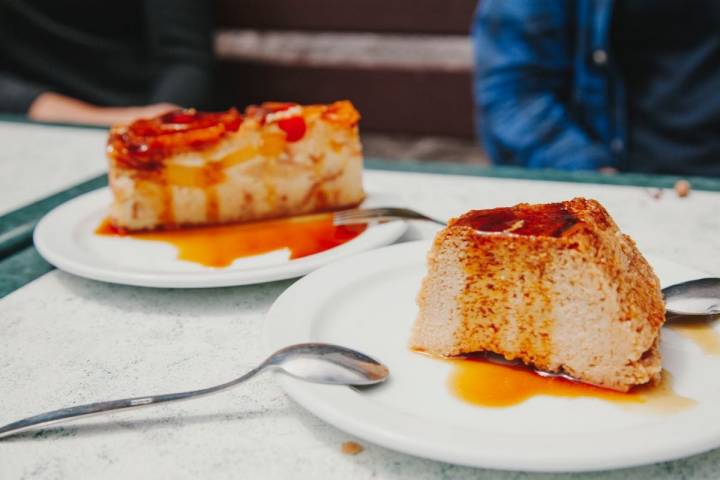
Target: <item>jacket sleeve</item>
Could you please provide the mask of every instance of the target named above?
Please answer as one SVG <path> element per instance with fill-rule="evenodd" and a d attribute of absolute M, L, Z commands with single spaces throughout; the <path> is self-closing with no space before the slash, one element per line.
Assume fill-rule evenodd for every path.
<path fill-rule="evenodd" d="M 612 155 L 602 143 L 593 139 L 573 118 L 570 108 L 572 67 L 576 30 L 573 0 L 481 0 L 474 21 L 473 34 L 476 68 L 474 90 L 479 130 L 488 151 L 495 163 L 541 168 L 551 168 L 572 170 L 593 169 L 614 164 Z"/>
<path fill-rule="evenodd" d="M 0 72 L 0 112 L 22 114 L 26 114 L 34 101 L 43 91 L 44 89 L 32 83 L 23 80 L 5 72 Z"/>
<path fill-rule="evenodd" d="M 211 90 L 213 57 L 212 46 L 212 2 L 201 0 L 148 0 L 144 2 L 149 53 L 153 70 L 153 84 L 147 103 L 169 102 L 183 106 L 204 108 L 208 104 Z"/>

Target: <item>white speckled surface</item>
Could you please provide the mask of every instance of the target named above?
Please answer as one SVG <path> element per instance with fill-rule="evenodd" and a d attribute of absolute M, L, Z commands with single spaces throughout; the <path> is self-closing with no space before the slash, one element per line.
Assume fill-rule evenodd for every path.
<path fill-rule="evenodd" d="M 253 365 L 264 356 L 261 339 L 264 312 L 291 281 L 245 287 L 190 291 L 131 288 L 88 281 L 55 271 L 0 300 L 0 424 L 45 410 L 91 401 L 195 388 L 225 381 Z M 472 479 L 566 478 L 471 469 L 415 458 L 370 445 L 356 457 L 340 453 L 340 444 L 353 437 L 321 422 L 292 403 L 267 375 L 232 391 L 199 400 L 92 419 L 34 434 L 30 433 L 0 442 L 0 478 L 174 478 L 227 478 Z M 581 194 L 602 200 L 625 231 L 633 236 L 643 250 L 720 276 L 720 215 L 720 193 L 693 192 L 685 200 L 668 191 L 657 201 L 643 188 L 377 172 L 368 172 L 378 184 L 402 196 L 407 203 L 436 216 L 448 216 L 467 209 L 537 201 L 559 200 Z M 680 461 L 622 471 L 570 476 L 574 478 L 716 478 L 720 467 L 719 450 Z M 428 236 L 429 227 L 415 224 L 405 240 Z"/>
<path fill-rule="evenodd" d="M 26 204 L 67 188 L 106 171 L 106 161 L 104 155 L 104 148 L 107 137 L 106 130 L 59 127 L 5 122 L 0 122 L 0 198 L 0 216 Z"/>

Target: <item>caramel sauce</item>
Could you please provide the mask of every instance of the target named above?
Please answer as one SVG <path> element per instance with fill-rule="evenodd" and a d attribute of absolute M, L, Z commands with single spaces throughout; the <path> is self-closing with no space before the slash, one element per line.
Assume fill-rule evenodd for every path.
<path fill-rule="evenodd" d="M 714 322 L 710 321 L 695 321 L 689 320 L 673 319 L 673 322 L 666 324 L 666 327 L 695 343 L 705 354 L 712 356 L 720 356 L 720 335 L 713 327 Z"/>
<path fill-rule="evenodd" d="M 232 107 L 229 111 L 216 113 L 202 112 L 193 109 L 176 110 L 154 118 L 137 120 L 129 125 L 111 128 L 108 144 L 108 150 L 116 161 L 129 168 L 146 171 L 156 171 L 162 169 L 165 157 L 179 153 L 189 151 L 196 151 L 214 145 L 227 134 L 238 130 L 244 118 Z"/>
<path fill-rule="evenodd" d="M 517 405 L 535 396 L 547 396 L 569 398 L 594 398 L 619 404 L 625 407 L 655 413 L 671 413 L 692 407 L 697 402 L 672 392 L 670 374 L 664 370 L 661 382 L 657 385 L 636 387 L 627 393 L 619 392 L 591 385 L 553 377 L 543 377 L 522 366 L 504 365 L 494 363 L 482 358 L 469 356 L 449 359 L 454 369 L 449 380 L 450 389 L 458 398 L 475 405 L 493 408 L 507 407 Z"/>
<path fill-rule="evenodd" d="M 160 214 L 161 223 L 168 225 L 174 224 L 174 201 L 173 190 L 169 185 L 165 184 L 159 184 L 162 189 L 162 195 L 163 207 Z"/>
<path fill-rule="evenodd" d="M 185 152 L 196 152 L 210 149 L 219 143 L 226 136 L 238 130 L 246 118 L 252 118 L 264 126 L 269 114 L 285 111 L 300 105 L 293 103 L 266 102 L 258 106 L 248 106 L 243 115 L 233 108 L 223 112 L 203 112 L 192 109 L 180 109 L 152 118 L 138 120 L 128 125 L 117 125 L 111 129 L 107 146 L 108 155 L 122 167 L 147 174 L 164 170 L 166 157 Z M 283 142 L 269 141 L 271 153 L 261 152 L 268 156 L 278 155 L 285 147 L 285 143 L 294 143 L 304 138 L 309 127 L 306 122 L 306 117 L 312 116 L 313 112 L 319 112 L 324 120 L 344 125 L 349 128 L 355 128 L 359 120 L 359 114 L 349 101 L 341 101 L 328 105 L 314 105 L 302 107 L 303 113 L 275 120 Z M 243 159 L 230 154 L 223 165 L 228 166 Z M 241 157 L 250 155 L 239 152 Z"/>
<path fill-rule="evenodd" d="M 563 203 L 554 203 L 540 206 L 531 206 L 523 204 L 512 207 L 504 207 L 485 210 L 471 210 L 454 221 L 452 225 L 463 226 L 468 226 L 476 230 L 484 232 L 505 232 L 520 235 L 528 235 L 558 237 L 580 221 Z"/>
<path fill-rule="evenodd" d="M 366 225 L 356 225 L 334 226 L 331 213 L 308 216 L 273 220 L 259 222 L 147 232 L 125 232 L 114 227 L 108 218 L 97 227 L 95 234 L 102 235 L 128 237 L 140 240 L 156 241 L 168 243 L 176 247 L 178 251 L 178 258 L 210 267 L 225 267 L 230 265 L 237 259 L 284 249 L 290 249 L 292 259 L 300 258 L 327 250 L 348 242 L 358 236 L 366 229 Z"/>
<path fill-rule="evenodd" d="M 245 109 L 245 116 L 254 118 L 262 124 L 264 124 L 268 115 L 274 113 L 285 111 L 293 107 L 299 105 L 292 102 L 264 102 L 259 105 L 250 105 Z"/>
<path fill-rule="evenodd" d="M 205 190 L 206 202 L 206 216 L 209 222 L 214 223 L 218 221 L 219 217 L 219 203 L 218 192 L 216 187 L 209 187 Z"/>

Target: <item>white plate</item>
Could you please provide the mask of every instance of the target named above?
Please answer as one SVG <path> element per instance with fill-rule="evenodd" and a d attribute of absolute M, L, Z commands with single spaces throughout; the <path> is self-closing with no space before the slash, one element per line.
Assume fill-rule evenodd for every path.
<path fill-rule="evenodd" d="M 111 199 L 110 189 L 104 188 L 80 196 L 52 210 L 38 224 L 34 233 L 34 243 L 40 254 L 50 263 L 64 271 L 95 280 L 138 286 L 176 288 L 197 288 L 245 285 L 298 277 L 328 263 L 349 255 L 392 243 L 404 233 L 407 224 L 400 221 L 370 226 L 360 235 L 347 243 L 317 254 L 290 260 L 288 250 L 280 250 L 266 254 L 238 259 L 227 268 L 213 268 L 177 259 L 177 251 L 172 245 L 161 242 L 95 235 L 94 231 L 107 214 Z M 364 206 L 395 203 L 388 195 L 374 194 L 371 189 Z"/>
<path fill-rule="evenodd" d="M 663 362 L 674 378 L 673 387 L 678 394 L 697 400 L 695 407 L 674 414 L 631 411 L 600 399 L 584 398 L 535 397 L 515 407 L 488 409 L 464 403 L 452 395 L 447 387 L 450 364 L 410 352 L 407 347 L 409 333 L 417 311 L 415 299 L 425 268 L 425 256 L 431 244 L 424 241 L 396 245 L 358 255 L 323 268 L 296 282 L 277 299 L 266 319 L 266 344 L 271 351 L 297 342 L 318 341 L 340 344 L 363 351 L 387 364 L 392 375 L 385 384 L 366 391 L 305 383 L 283 376 L 278 377 L 289 395 L 320 418 L 367 441 L 410 454 L 448 462 L 488 468 L 531 471 L 579 471 L 617 468 L 675 459 L 715 448 L 720 442 L 720 359 L 705 356 L 695 345 L 667 329 L 663 334 Z M 692 278 L 705 277 L 703 273 L 665 261 L 649 259 L 665 285 Z"/>

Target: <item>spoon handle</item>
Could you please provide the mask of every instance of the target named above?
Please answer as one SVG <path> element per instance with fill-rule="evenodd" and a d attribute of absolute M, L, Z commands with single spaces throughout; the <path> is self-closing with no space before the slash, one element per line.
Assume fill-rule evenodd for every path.
<path fill-rule="evenodd" d="M 80 418 L 108 413 L 120 410 L 127 410 L 164 403 L 191 399 L 219 392 L 243 382 L 263 370 L 268 365 L 262 364 L 240 377 L 223 384 L 207 388 L 190 391 L 106 401 L 87 404 L 50 411 L 29 417 L 0 427 L 0 438 L 12 435 L 37 427 L 50 425 Z"/>

